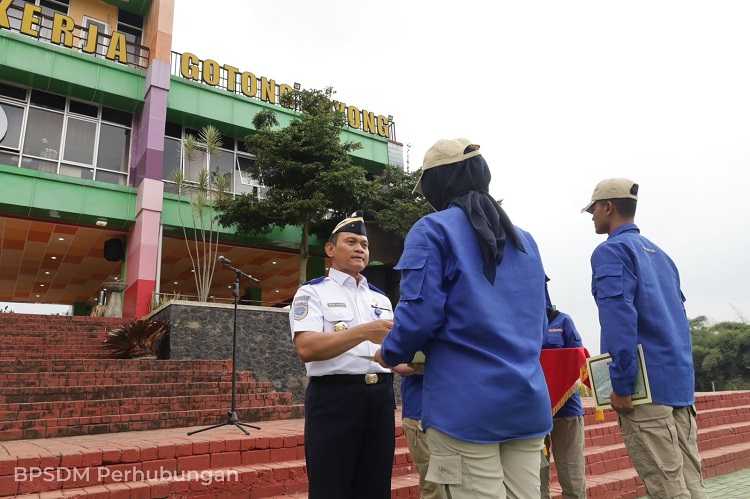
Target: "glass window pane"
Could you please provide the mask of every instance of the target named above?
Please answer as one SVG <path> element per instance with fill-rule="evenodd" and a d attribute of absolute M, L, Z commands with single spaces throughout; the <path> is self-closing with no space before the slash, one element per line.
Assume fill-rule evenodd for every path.
<path fill-rule="evenodd" d="M 57 172 L 57 163 L 49 161 L 33 158 L 27 157 L 23 157 L 21 161 L 21 167 L 22 167 L 39 171 L 44 172 L 56 174 Z"/>
<path fill-rule="evenodd" d="M 63 111 L 65 108 L 65 97 L 36 90 L 32 90 L 31 95 L 31 103 L 46 108 L 55 109 Z"/>
<path fill-rule="evenodd" d="M 236 144 L 237 142 L 237 150 L 243 152 L 249 153 L 250 152 L 244 139 L 237 139 Z"/>
<path fill-rule="evenodd" d="M 234 157 L 234 153 L 229 151 L 219 150 L 211 154 L 211 160 L 210 171 L 212 188 L 218 188 L 217 178 L 224 178 L 224 190 L 227 192 L 232 192 Z"/>
<path fill-rule="evenodd" d="M 63 160 L 86 164 L 93 164 L 93 159 L 96 128 L 96 123 L 81 120 L 69 117 L 65 141 L 65 146 Z"/>
<path fill-rule="evenodd" d="M 18 162 L 19 156 L 18 154 L 11 152 L 13 151 L 0 150 L 0 164 L 8 166 L 18 166 Z"/>
<path fill-rule="evenodd" d="M 20 143 L 20 137 L 21 133 L 24 109 L 22 107 L 0 103 L 0 146 L 18 149 Z"/>
<path fill-rule="evenodd" d="M 235 193 L 239 194 L 252 193 L 257 193 L 257 189 L 254 191 L 253 187 L 258 187 L 258 183 L 252 176 L 249 169 L 255 160 L 241 156 L 237 156 L 237 162 L 238 168 L 235 172 Z"/>
<path fill-rule="evenodd" d="M 24 6 L 27 2 L 24 0 L 13 0 L 11 6 L 8 11 L 8 15 L 10 22 L 12 30 L 16 31 L 20 30 L 22 22 L 22 18 Z"/>
<path fill-rule="evenodd" d="M 98 107 L 94 104 L 92 104 L 71 100 L 69 104 L 69 112 L 89 116 L 94 118 L 98 118 Z"/>
<path fill-rule="evenodd" d="M 200 172 L 206 170 L 207 154 L 205 150 L 201 149 L 196 149 L 189 154 L 185 151 L 185 181 L 197 182 L 199 179 Z"/>
<path fill-rule="evenodd" d="M 163 179 L 169 181 L 173 181 L 176 175 L 180 170 L 180 157 L 181 144 L 179 140 L 165 138 L 164 156 L 163 165 Z"/>
<path fill-rule="evenodd" d="M 165 136 L 181 139 L 182 137 L 182 130 L 180 125 L 169 122 L 166 122 L 165 127 Z"/>
<path fill-rule="evenodd" d="M 168 192 L 170 193 L 177 194 L 178 192 L 177 186 L 175 183 L 169 182 L 165 182 L 164 185 L 164 192 Z"/>
<path fill-rule="evenodd" d="M 24 143 L 24 153 L 42 157 L 43 158 L 57 160 L 59 156 L 60 144 L 63 120 L 63 115 L 61 114 L 34 108 L 30 108 L 29 110 Z"/>
<path fill-rule="evenodd" d="M 101 125 L 98 150 L 97 168 L 103 168 L 116 171 L 127 172 L 128 168 L 128 164 L 130 141 L 130 130 L 102 123 Z"/>
<path fill-rule="evenodd" d="M 122 185 L 126 185 L 127 176 L 124 174 L 113 173 L 100 170 L 96 170 L 96 181 Z"/>
<path fill-rule="evenodd" d="M 21 100 L 26 100 L 26 89 L 3 83 L 0 83 L 0 95 L 11 98 Z"/>
<path fill-rule="evenodd" d="M 102 120 L 120 124 L 125 126 L 130 127 L 132 123 L 132 114 L 128 112 L 121 111 L 105 107 L 102 107 Z"/>
<path fill-rule="evenodd" d="M 93 178 L 93 169 L 89 168 L 85 168 L 71 165 L 61 164 L 60 167 L 60 175 L 70 176 L 72 177 L 90 180 L 94 179 Z"/>

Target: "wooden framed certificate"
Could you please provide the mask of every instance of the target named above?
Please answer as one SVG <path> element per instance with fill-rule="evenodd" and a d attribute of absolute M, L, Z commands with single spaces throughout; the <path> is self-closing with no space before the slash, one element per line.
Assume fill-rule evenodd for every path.
<path fill-rule="evenodd" d="M 587 361 L 587 367 L 591 384 L 593 398 L 597 409 L 611 409 L 610 397 L 612 392 L 612 385 L 609 368 L 612 361 L 612 356 L 608 353 L 588 358 Z M 632 396 L 632 402 L 634 406 L 653 402 L 652 401 L 650 384 L 649 383 L 642 345 L 638 344 L 636 352 L 636 360 L 638 367 L 635 385 L 635 392 Z"/>

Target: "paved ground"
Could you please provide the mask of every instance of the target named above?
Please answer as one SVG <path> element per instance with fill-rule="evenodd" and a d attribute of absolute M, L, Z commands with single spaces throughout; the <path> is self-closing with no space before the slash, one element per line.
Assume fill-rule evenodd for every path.
<path fill-rule="evenodd" d="M 750 496 L 750 469 L 745 469 L 730 474 L 712 478 L 706 481 L 707 490 L 709 498 L 714 499 L 748 499 Z"/>

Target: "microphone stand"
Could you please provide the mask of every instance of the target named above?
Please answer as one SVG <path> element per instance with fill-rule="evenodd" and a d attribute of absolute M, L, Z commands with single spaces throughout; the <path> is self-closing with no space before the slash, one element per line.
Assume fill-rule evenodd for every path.
<path fill-rule="evenodd" d="M 240 285 L 240 278 L 244 277 L 255 282 L 260 280 L 252 276 L 231 265 L 231 261 L 223 257 L 219 257 L 219 262 L 235 273 L 235 277 L 233 289 L 234 303 L 233 328 L 232 351 L 232 374 L 231 405 L 230 409 L 227 413 L 227 420 L 221 423 L 187 433 L 188 436 L 230 425 L 238 428 L 246 435 L 250 435 L 246 428 L 250 428 L 260 430 L 260 427 L 245 423 L 241 421 L 237 413 L 236 402 L 236 382 L 237 378 L 236 363 L 237 323 L 237 315 Z"/>

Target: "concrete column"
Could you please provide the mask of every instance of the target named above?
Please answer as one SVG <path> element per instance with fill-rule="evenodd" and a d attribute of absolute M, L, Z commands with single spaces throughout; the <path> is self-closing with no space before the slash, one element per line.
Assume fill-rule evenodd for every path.
<path fill-rule="evenodd" d="M 131 183 L 138 188 L 136 222 L 128 238 L 126 284 L 123 307 L 123 318 L 137 318 L 149 313 L 158 275 L 161 214 L 163 203 L 163 185 L 162 178 L 167 98 L 170 85 L 170 59 L 174 4 L 173 0 L 153 0 L 144 29 L 144 43 L 150 49 L 150 59 L 146 77 L 144 105 L 136 120 L 133 137 L 133 156 L 131 160 Z"/>

